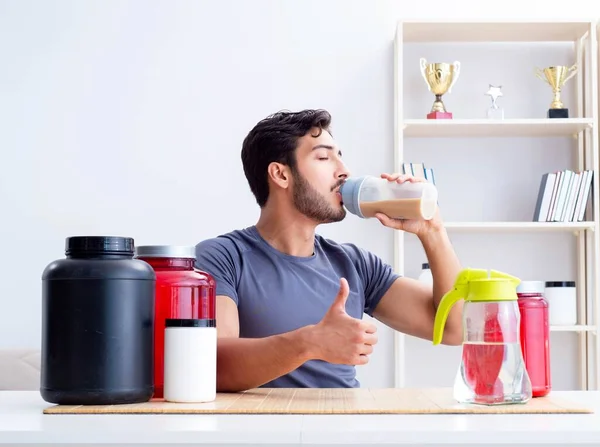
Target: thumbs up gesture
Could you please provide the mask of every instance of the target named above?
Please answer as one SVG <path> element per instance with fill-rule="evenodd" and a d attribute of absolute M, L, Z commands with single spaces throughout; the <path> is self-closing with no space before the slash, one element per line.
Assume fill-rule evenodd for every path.
<path fill-rule="evenodd" d="M 349 286 L 346 278 L 341 278 L 340 287 L 337 295 L 324 317 L 314 328 L 314 340 L 318 347 L 317 358 L 334 364 L 363 365 L 368 363 L 368 357 L 373 351 L 373 346 L 377 343 L 376 326 L 367 322 L 352 317 L 346 313 L 345 307 L 349 292 Z"/>

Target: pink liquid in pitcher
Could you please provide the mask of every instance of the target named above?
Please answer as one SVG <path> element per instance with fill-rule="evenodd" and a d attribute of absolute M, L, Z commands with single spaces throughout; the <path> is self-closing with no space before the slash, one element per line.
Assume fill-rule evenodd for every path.
<path fill-rule="evenodd" d="M 489 404 L 500 403 L 505 400 L 504 391 L 504 385 L 500 377 L 500 373 L 507 358 L 511 356 L 514 349 L 520 349 L 516 340 L 508 334 L 505 335 L 503 329 L 498 320 L 498 304 L 488 303 L 487 308 L 483 341 L 475 342 L 468 342 L 463 345 L 463 360 L 464 376 L 468 386 L 473 390 L 475 403 Z"/>

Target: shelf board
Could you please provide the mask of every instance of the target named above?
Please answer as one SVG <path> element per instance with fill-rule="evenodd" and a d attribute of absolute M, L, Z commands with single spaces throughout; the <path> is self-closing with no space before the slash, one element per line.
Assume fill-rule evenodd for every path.
<path fill-rule="evenodd" d="M 565 20 L 561 21 L 537 21 L 533 20 L 515 21 L 471 21 L 467 20 L 457 21 L 402 21 L 403 39 L 406 43 L 423 42 L 554 42 L 572 42 L 584 36 L 591 26 L 596 26 L 590 21 Z"/>
<path fill-rule="evenodd" d="M 463 138 L 500 137 L 539 137 L 562 136 L 571 136 L 592 127 L 594 119 L 584 118 L 566 118 L 562 119 L 508 119 L 500 120 L 478 119 L 448 119 L 440 120 L 418 119 L 404 120 L 404 138 L 422 138 L 459 137 Z"/>
<path fill-rule="evenodd" d="M 550 330 L 554 332 L 589 332 L 594 331 L 596 330 L 596 326 L 592 325 L 571 325 L 569 326 L 550 326 Z"/>
<path fill-rule="evenodd" d="M 577 231 L 594 229 L 594 222 L 446 222 L 445 227 L 450 230 L 475 231 Z"/>

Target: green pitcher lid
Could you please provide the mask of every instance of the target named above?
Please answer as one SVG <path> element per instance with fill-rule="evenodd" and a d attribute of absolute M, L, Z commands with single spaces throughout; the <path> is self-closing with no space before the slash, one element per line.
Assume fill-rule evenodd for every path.
<path fill-rule="evenodd" d="M 508 274 L 494 270 L 476 269 L 470 269 L 468 268 L 461 271 L 457 276 L 453 289 L 447 292 L 440 301 L 435 317 L 434 325 L 433 344 L 436 345 L 440 343 L 442 338 L 443 332 L 448 315 L 453 305 L 461 299 L 470 302 L 487 302 L 514 301 L 518 300 L 516 289 L 520 282 L 520 279 Z"/>

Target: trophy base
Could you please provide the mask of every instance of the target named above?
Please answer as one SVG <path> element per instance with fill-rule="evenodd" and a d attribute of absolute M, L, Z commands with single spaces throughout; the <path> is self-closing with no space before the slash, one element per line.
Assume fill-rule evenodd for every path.
<path fill-rule="evenodd" d="M 549 109 L 547 113 L 547 118 L 568 118 L 569 116 L 569 110 L 566 108 L 562 108 L 558 109 Z"/>
<path fill-rule="evenodd" d="M 439 112 L 435 111 L 437 112 L 431 112 L 427 115 L 427 119 L 452 119 L 452 113 L 450 112 Z"/>
<path fill-rule="evenodd" d="M 498 108 L 500 109 L 488 109 L 487 112 L 487 118 L 490 119 L 500 119 L 498 120 L 504 119 L 504 109 Z"/>

